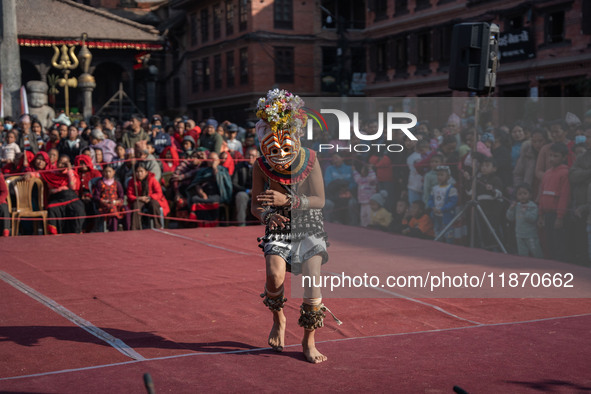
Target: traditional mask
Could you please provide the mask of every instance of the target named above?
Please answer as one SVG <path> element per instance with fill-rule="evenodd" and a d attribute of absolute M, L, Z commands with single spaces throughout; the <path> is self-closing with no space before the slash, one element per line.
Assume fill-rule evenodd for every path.
<path fill-rule="evenodd" d="M 266 97 L 260 98 L 257 104 L 257 116 L 260 120 L 255 126 L 262 153 L 269 164 L 277 170 L 286 171 L 297 158 L 301 148 L 299 137 L 299 133 L 306 123 L 306 116 L 302 109 L 304 102 L 297 96 L 285 90 L 274 89 L 269 91 Z"/>
<path fill-rule="evenodd" d="M 280 170 L 286 170 L 295 160 L 300 150 L 300 140 L 289 130 L 279 130 L 275 132 L 268 133 L 260 142 L 262 153 L 270 164 Z"/>

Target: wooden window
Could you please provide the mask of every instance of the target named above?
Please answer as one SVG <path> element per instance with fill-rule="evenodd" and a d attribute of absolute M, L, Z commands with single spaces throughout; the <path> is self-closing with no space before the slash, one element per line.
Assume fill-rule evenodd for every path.
<path fill-rule="evenodd" d="M 193 46 L 197 45 L 198 37 L 198 30 L 197 15 L 196 13 L 192 13 L 189 18 L 190 28 L 190 40 L 191 46 Z"/>
<path fill-rule="evenodd" d="M 207 42 L 209 38 L 209 13 L 208 9 L 202 9 L 200 15 L 201 28 L 201 32 L 202 42 Z"/>
<path fill-rule="evenodd" d="M 431 7 L 431 5 L 430 0 L 416 0 L 415 12 L 416 11 L 418 11 L 426 9 Z"/>
<path fill-rule="evenodd" d="M 292 0 L 276 0 L 273 2 L 274 10 L 274 27 L 278 29 L 293 29 L 293 4 Z"/>
<path fill-rule="evenodd" d="M 200 72 L 201 72 L 200 68 L 201 62 L 197 60 L 191 62 L 191 91 L 194 93 L 198 92 L 201 77 Z"/>
<path fill-rule="evenodd" d="M 222 72 L 221 55 L 219 54 L 214 56 L 214 88 L 219 90 L 222 86 Z"/>
<path fill-rule="evenodd" d="M 208 91 L 210 88 L 210 71 L 209 58 L 207 57 L 202 59 L 202 79 L 203 91 Z"/>
<path fill-rule="evenodd" d="M 394 16 L 398 16 L 406 14 L 409 12 L 408 7 L 408 0 L 395 0 L 395 11 Z"/>
<path fill-rule="evenodd" d="M 565 11 L 558 11 L 547 14 L 545 20 L 545 44 L 553 44 L 563 42 L 565 39 Z"/>
<path fill-rule="evenodd" d="M 248 48 L 241 48 L 240 51 L 240 83 L 243 84 L 247 84 L 248 82 Z"/>
<path fill-rule="evenodd" d="M 387 11 L 387 7 L 388 1 L 386 0 L 375 0 L 375 6 L 374 10 L 375 14 L 375 21 L 383 20 L 388 18 Z"/>
<path fill-rule="evenodd" d="M 274 47 L 275 67 L 275 83 L 294 83 L 294 51 L 293 47 Z"/>
<path fill-rule="evenodd" d="M 229 36 L 233 34 L 234 30 L 234 6 L 233 1 L 230 0 L 226 1 L 226 36 Z"/>
<path fill-rule="evenodd" d="M 226 86 L 229 87 L 233 87 L 235 82 L 235 74 L 234 55 L 234 51 L 228 51 L 230 52 L 226 52 Z"/>
<path fill-rule="evenodd" d="M 219 3 L 213 7 L 213 39 L 219 39 L 221 35 L 221 24 L 223 16 L 223 10 L 222 5 Z"/>
<path fill-rule="evenodd" d="M 248 0 L 239 0 L 239 31 L 243 31 L 247 29 L 248 15 L 249 9 L 248 11 L 249 4 Z"/>
<path fill-rule="evenodd" d="M 427 31 L 419 34 L 418 36 L 417 45 L 418 45 L 417 50 L 418 57 L 417 62 L 417 67 L 423 69 L 428 69 L 431 61 L 431 31 Z"/>

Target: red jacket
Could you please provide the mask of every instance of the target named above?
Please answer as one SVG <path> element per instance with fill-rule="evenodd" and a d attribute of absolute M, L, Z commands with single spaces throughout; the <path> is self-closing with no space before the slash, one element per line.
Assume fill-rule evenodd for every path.
<path fill-rule="evenodd" d="M 540 186 L 539 199 L 539 208 L 540 212 L 556 212 L 558 218 L 563 218 L 567 211 L 570 199 L 569 168 L 565 163 L 558 166 L 550 168 L 545 172 Z"/>
<path fill-rule="evenodd" d="M 164 216 L 167 216 L 170 211 L 168 203 L 164 195 L 163 195 L 161 187 L 159 183 L 156 179 L 153 173 L 149 172 L 148 175 L 148 196 L 158 202 L 163 210 Z M 131 206 L 137 199 L 137 197 L 142 195 L 142 182 L 139 180 L 135 180 L 135 183 L 133 177 L 129 182 L 127 190 L 127 194 L 128 200 Z M 136 193 L 136 187 L 137 189 L 137 196 Z"/>
<path fill-rule="evenodd" d="M 7 202 L 7 198 L 9 193 L 8 190 L 7 184 L 6 184 L 4 176 L 0 172 L 0 204 L 3 204 Z"/>

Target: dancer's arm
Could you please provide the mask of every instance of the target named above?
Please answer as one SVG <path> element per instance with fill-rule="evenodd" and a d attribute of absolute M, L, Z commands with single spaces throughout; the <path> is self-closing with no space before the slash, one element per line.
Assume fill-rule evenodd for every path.
<path fill-rule="evenodd" d="M 310 209 L 322 209 L 325 204 L 325 197 L 324 184 L 323 180 L 322 171 L 317 158 L 311 173 L 308 178 L 309 184 L 309 195 L 307 195 L 308 200 Z"/>
<path fill-rule="evenodd" d="M 251 196 L 254 196 L 251 200 L 251 213 L 259 220 L 261 220 L 261 214 L 264 208 L 262 206 L 260 202 L 256 197 L 261 194 L 264 190 L 264 181 L 263 174 L 258 165 L 253 165 L 252 183 L 253 181 Z"/>

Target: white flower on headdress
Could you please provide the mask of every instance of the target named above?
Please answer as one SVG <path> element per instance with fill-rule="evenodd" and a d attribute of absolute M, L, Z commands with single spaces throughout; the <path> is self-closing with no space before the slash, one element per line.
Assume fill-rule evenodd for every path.
<path fill-rule="evenodd" d="M 285 129 L 298 130 L 302 128 L 306 121 L 301 119 L 306 117 L 301 109 L 304 105 L 303 101 L 299 96 L 295 95 L 288 91 L 276 89 L 268 91 L 267 96 L 259 99 L 257 103 L 257 117 L 262 120 L 268 123 L 273 131 L 277 131 L 277 129 Z"/>

